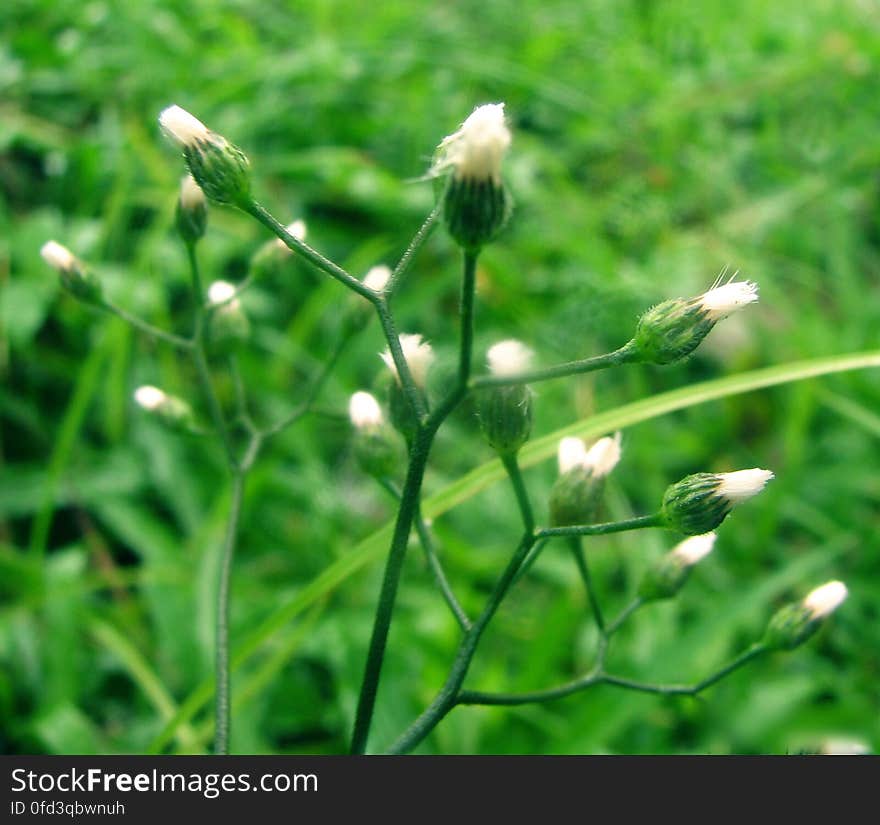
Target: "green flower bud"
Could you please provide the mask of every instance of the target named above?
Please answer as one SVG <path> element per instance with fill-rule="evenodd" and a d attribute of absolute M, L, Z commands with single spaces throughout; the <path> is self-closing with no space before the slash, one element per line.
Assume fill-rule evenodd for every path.
<path fill-rule="evenodd" d="M 156 416 L 169 428 L 177 430 L 189 430 L 193 428 L 194 419 L 191 407 L 183 400 L 167 394 L 163 391 L 153 386 L 146 385 L 138 388 L 133 395 L 137 404 L 146 411 Z"/>
<path fill-rule="evenodd" d="M 240 342 L 247 339 L 250 333 L 250 324 L 243 310 L 234 285 L 225 281 L 214 281 L 208 289 L 208 302 L 211 313 L 208 329 L 209 342 L 214 352 L 229 352 Z"/>
<path fill-rule="evenodd" d="M 389 393 L 389 414 L 392 425 L 409 441 L 413 438 L 419 423 L 403 389 L 390 349 L 386 349 L 380 356 L 394 377 Z M 432 347 L 418 334 L 399 334 L 399 340 L 402 352 L 417 392 L 424 394 L 428 371 L 435 358 Z"/>
<path fill-rule="evenodd" d="M 831 581 L 811 591 L 802 601 L 786 605 L 776 612 L 768 624 L 763 641 L 766 646 L 773 649 L 791 650 L 797 647 L 813 635 L 827 616 L 839 607 L 848 595 L 847 587 L 840 581 Z"/>
<path fill-rule="evenodd" d="M 612 437 L 606 437 L 599 440 L 588 451 L 582 439 L 572 437 L 562 438 L 558 450 L 559 476 L 550 492 L 549 503 L 551 525 L 556 526 L 567 526 L 591 523 L 594 518 L 604 487 L 604 480 L 619 461 L 621 456 L 620 433 Z"/>
<path fill-rule="evenodd" d="M 365 392 L 357 392 L 351 397 L 349 405 L 349 415 L 355 430 L 355 454 L 362 471 L 378 479 L 390 478 L 397 474 L 402 463 L 401 446 L 399 439 L 385 422 L 379 405 L 374 396 Z"/>
<path fill-rule="evenodd" d="M 250 197 L 250 164 L 244 153 L 220 135 L 211 131 L 190 113 L 177 106 L 169 106 L 160 115 L 160 124 L 163 130 L 182 150 L 190 173 L 208 198 L 219 203 L 242 205 Z"/>
<path fill-rule="evenodd" d="M 176 229 L 186 244 L 194 244 L 205 235 L 207 221 L 207 205 L 205 195 L 192 176 L 188 175 L 182 180 L 176 211 Z"/>
<path fill-rule="evenodd" d="M 730 511 L 735 505 L 752 497 L 761 491 L 769 480 L 775 476 L 769 471 L 756 468 L 721 474 L 703 473 L 693 474 L 668 487 L 663 497 L 662 512 L 668 527 L 688 535 L 700 535 L 709 532 L 719 526 Z"/>
<path fill-rule="evenodd" d="M 717 535 L 713 532 L 708 534 L 693 536 L 681 542 L 648 570 L 639 587 L 638 594 L 643 601 L 652 601 L 670 598 L 677 594 L 687 580 L 694 565 L 711 552 Z"/>
<path fill-rule="evenodd" d="M 443 213 L 447 228 L 454 240 L 467 250 L 477 250 L 496 236 L 506 223 L 511 211 L 511 200 L 501 180 L 501 161 L 511 142 L 511 135 L 504 116 L 504 104 L 487 104 L 476 109 L 464 122 L 459 130 L 441 141 L 431 173 L 437 175 L 451 169 L 452 173 L 443 194 Z"/>
<path fill-rule="evenodd" d="M 96 306 L 101 306 L 104 302 L 101 284 L 79 259 L 74 256 L 66 247 L 53 240 L 44 244 L 41 249 L 41 255 L 48 264 L 58 271 L 62 285 L 72 296 L 85 303 Z"/>
<path fill-rule="evenodd" d="M 533 393 L 525 383 L 486 387 L 477 397 L 477 412 L 481 427 L 490 445 L 501 454 L 514 454 L 529 437 L 532 424 L 532 405 Z M 530 365 L 533 355 L 532 351 L 519 341 L 511 339 L 494 344 L 486 354 L 491 374 L 500 377 L 511 377 L 526 371 Z"/>
<path fill-rule="evenodd" d="M 695 298 L 667 300 L 648 310 L 640 318 L 633 341 L 637 357 L 644 362 L 664 365 L 676 362 L 694 351 L 718 321 L 758 299 L 756 283 L 748 282 L 731 282 L 715 287 Z"/>

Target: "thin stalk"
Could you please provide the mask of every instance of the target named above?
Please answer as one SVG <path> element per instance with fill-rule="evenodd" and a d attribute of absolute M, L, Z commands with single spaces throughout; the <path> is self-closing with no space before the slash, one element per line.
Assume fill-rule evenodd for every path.
<path fill-rule="evenodd" d="M 603 616 L 582 544 L 582 537 L 572 535 L 569 539 L 569 545 L 583 582 L 592 614 L 600 635 L 605 636 L 606 630 Z"/>
<path fill-rule="evenodd" d="M 180 349 L 188 350 L 192 348 L 193 342 L 189 339 L 165 331 L 133 315 L 127 311 L 111 302 L 105 300 L 101 308 L 124 321 L 134 328 L 156 339 L 160 340 Z"/>
<path fill-rule="evenodd" d="M 512 484 L 525 530 L 529 533 L 534 533 L 534 516 L 528 493 L 524 483 L 515 452 L 500 455 L 502 462 L 507 472 Z"/>
<path fill-rule="evenodd" d="M 614 620 L 607 625 L 606 630 L 606 636 L 610 637 L 614 635 L 630 617 L 634 613 L 643 606 L 644 602 L 640 597 L 636 597 L 633 601 L 628 604 Z"/>
<path fill-rule="evenodd" d="M 566 536 L 601 535 L 645 528 L 664 526 L 664 522 L 660 513 L 651 515 L 636 517 L 615 522 L 590 525 L 579 525 L 559 527 L 539 528 L 536 532 L 536 536 L 542 538 L 547 537 Z"/>
<path fill-rule="evenodd" d="M 415 255 L 427 239 L 436 224 L 436 220 L 443 208 L 439 202 L 428 216 L 412 240 L 393 271 L 385 288 L 386 295 L 391 296 L 395 294 Z"/>
<path fill-rule="evenodd" d="M 471 382 L 471 387 L 475 389 L 492 386 L 506 386 L 519 384 L 532 383 L 578 374 L 583 374 L 619 365 L 636 361 L 637 357 L 632 342 L 631 342 L 612 352 L 574 361 L 568 362 L 545 368 L 533 370 L 516 375 L 506 376 L 485 375 L 474 378 Z"/>

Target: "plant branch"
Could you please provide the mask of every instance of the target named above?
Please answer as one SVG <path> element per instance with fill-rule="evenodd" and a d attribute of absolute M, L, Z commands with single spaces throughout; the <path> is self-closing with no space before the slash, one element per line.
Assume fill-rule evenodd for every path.
<path fill-rule="evenodd" d="M 162 341 L 180 349 L 188 350 L 193 347 L 193 342 L 189 339 L 165 331 L 135 316 L 111 302 L 105 300 L 101 305 L 102 309 L 124 321 L 137 330 L 149 336 Z"/>
<path fill-rule="evenodd" d="M 430 235 L 435 225 L 442 208 L 439 202 L 428 216 L 412 240 L 393 271 L 385 288 L 385 292 L 389 297 L 395 294 L 415 255 Z"/>
<path fill-rule="evenodd" d="M 567 536 L 601 535 L 638 529 L 665 526 L 661 513 L 651 515 L 636 517 L 629 519 L 614 522 L 591 525 L 578 525 L 559 527 L 540 528 L 536 530 L 535 535 L 540 538 L 548 537 Z"/>
<path fill-rule="evenodd" d="M 601 636 L 607 635 L 605 624 L 601 609 L 583 548 L 581 536 L 570 536 L 569 541 L 569 546 L 584 584 L 591 611 L 595 622 Z"/>

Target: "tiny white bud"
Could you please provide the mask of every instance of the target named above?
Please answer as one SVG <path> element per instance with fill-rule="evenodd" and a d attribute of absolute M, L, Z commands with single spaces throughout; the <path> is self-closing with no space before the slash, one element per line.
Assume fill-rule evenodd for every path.
<path fill-rule="evenodd" d="M 50 240 L 41 247 L 40 253 L 43 259 L 51 266 L 59 272 L 66 272 L 74 268 L 77 263 L 77 259 L 67 248 L 53 240 Z"/>
<path fill-rule="evenodd" d="M 364 285 L 377 292 L 381 292 L 387 284 L 392 274 L 392 270 L 387 265 L 378 265 L 371 268 L 366 274 L 363 280 Z"/>
<path fill-rule="evenodd" d="M 490 372 L 495 376 L 503 377 L 516 375 L 526 371 L 530 366 L 534 355 L 533 351 L 521 342 L 514 339 L 509 339 L 497 343 L 490 347 L 487 353 L 487 361 Z"/>
<path fill-rule="evenodd" d="M 585 443 L 582 439 L 575 437 L 566 437 L 560 440 L 558 448 L 558 466 L 560 475 L 564 475 L 574 468 L 583 466 L 587 452 Z"/>
<path fill-rule="evenodd" d="M 172 105 L 163 110 L 160 115 L 159 122 L 164 133 L 182 147 L 191 147 L 198 143 L 209 139 L 210 132 L 204 124 L 184 109 L 176 105 Z"/>
<path fill-rule="evenodd" d="M 383 416 L 381 408 L 375 397 L 369 393 L 362 391 L 352 394 L 349 404 L 349 416 L 354 427 L 358 429 L 373 429 L 379 427 L 383 421 Z"/>
<path fill-rule="evenodd" d="M 167 401 L 168 397 L 166 393 L 157 387 L 148 385 L 144 385 L 137 388 L 134 394 L 134 399 L 136 403 L 144 409 L 151 412 L 156 411 Z"/>
<path fill-rule="evenodd" d="M 687 567 L 693 566 L 710 553 L 712 550 L 717 537 L 715 532 L 710 532 L 705 534 L 692 536 L 679 543 L 669 554 Z"/>
<path fill-rule="evenodd" d="M 818 753 L 821 755 L 836 755 L 855 756 L 866 755 L 871 753 L 870 745 L 863 739 L 844 737 L 830 737 L 823 740 L 820 745 Z"/>
<path fill-rule="evenodd" d="M 592 472 L 593 477 L 600 478 L 608 475 L 619 462 L 621 455 L 621 433 L 617 432 L 613 437 L 604 437 L 592 445 L 584 458 L 584 467 Z"/>
<path fill-rule="evenodd" d="M 758 468 L 717 474 L 718 484 L 716 495 L 727 499 L 732 505 L 746 500 L 756 495 L 763 490 L 767 483 L 774 478 L 774 472 Z"/>
<path fill-rule="evenodd" d="M 451 167 L 456 177 L 491 181 L 496 184 L 500 184 L 502 159 L 511 142 L 511 134 L 505 120 L 503 103 L 478 106 L 456 132 L 446 137 L 438 146 L 439 154 L 431 172 L 437 174 Z"/>
<path fill-rule="evenodd" d="M 758 285 L 751 281 L 737 282 L 731 281 L 725 284 L 711 289 L 700 296 L 697 300 L 701 308 L 707 313 L 709 320 L 714 322 L 722 319 L 734 312 L 758 300 Z"/>
<path fill-rule="evenodd" d="M 847 597 L 848 591 L 845 585 L 839 581 L 831 581 L 814 589 L 803 599 L 803 606 L 809 611 L 811 619 L 816 620 L 826 617 L 840 606 Z"/>
<path fill-rule="evenodd" d="M 211 283 L 208 290 L 208 303 L 213 306 L 227 304 L 231 307 L 237 307 L 238 303 L 236 297 L 237 289 L 235 285 L 227 281 L 219 280 Z"/>
<path fill-rule="evenodd" d="M 307 234 L 307 224 L 301 219 L 297 219 L 285 227 L 287 233 L 300 241 L 305 241 Z M 292 254 L 292 250 L 279 238 L 274 241 L 275 245 L 286 253 Z"/>
<path fill-rule="evenodd" d="M 181 207 L 187 210 L 193 210 L 202 207 L 206 202 L 205 194 L 191 175 L 187 175 L 181 180 L 180 195 L 180 201 Z"/>
<path fill-rule="evenodd" d="M 404 358 L 409 367 L 413 382 L 420 387 L 424 387 L 428 371 L 435 358 L 431 345 L 423 340 L 422 336 L 418 334 L 399 334 L 399 340 Z M 380 356 L 399 382 L 399 377 L 390 350 L 386 350 Z"/>

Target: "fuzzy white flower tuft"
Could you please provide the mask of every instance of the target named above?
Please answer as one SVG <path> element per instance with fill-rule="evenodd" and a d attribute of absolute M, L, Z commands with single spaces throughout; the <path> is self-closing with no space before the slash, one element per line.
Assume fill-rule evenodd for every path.
<path fill-rule="evenodd" d="M 378 265 L 371 268 L 362 279 L 365 286 L 377 292 L 381 292 L 386 286 L 392 274 L 392 270 L 387 265 Z"/>
<path fill-rule="evenodd" d="M 756 495 L 762 491 L 768 482 L 774 478 L 774 473 L 768 470 L 757 468 L 717 474 L 718 484 L 716 494 L 728 500 L 732 505 L 746 500 Z"/>
<path fill-rule="evenodd" d="M 358 391 L 352 395 L 349 404 L 349 418 L 356 429 L 373 429 L 379 427 L 383 421 L 383 416 L 381 408 L 375 397 L 369 393 L 362 391 Z"/>
<path fill-rule="evenodd" d="M 432 170 L 435 175 L 449 168 L 453 169 L 456 176 L 463 179 L 486 180 L 499 184 L 502 159 L 511 142 L 511 134 L 505 119 L 503 103 L 478 106 L 456 132 L 443 139 L 438 148 L 438 157 Z"/>
<path fill-rule="evenodd" d="M 612 471 L 619 461 L 621 456 L 621 435 L 618 431 L 613 437 L 604 437 L 593 444 L 588 450 L 582 439 L 575 437 L 566 437 L 559 442 L 558 454 L 559 474 L 563 475 L 575 468 L 580 467 L 590 472 L 594 478 L 601 478 L 608 475 Z"/>
<path fill-rule="evenodd" d="M 490 347 L 487 353 L 487 361 L 490 372 L 495 376 L 503 377 L 517 375 L 529 369 L 534 355 L 533 351 L 520 341 L 513 339 L 509 339 L 497 343 Z"/>
<path fill-rule="evenodd" d="M 182 208 L 188 210 L 196 209 L 204 205 L 206 201 L 205 194 L 191 175 L 187 175 L 181 180 L 180 195 L 180 203 Z"/>
<path fill-rule="evenodd" d="M 408 365 L 414 382 L 418 387 L 424 387 L 428 371 L 435 358 L 431 345 L 423 340 L 422 336 L 418 334 L 399 334 L 399 340 L 404 358 Z M 399 382 L 399 377 L 390 350 L 386 350 L 380 356 Z"/>
<path fill-rule="evenodd" d="M 711 552 L 715 543 L 717 537 L 715 532 L 711 532 L 704 534 L 690 537 L 681 542 L 671 551 L 671 555 L 688 567 L 697 563 Z"/>
<path fill-rule="evenodd" d="M 40 253 L 43 259 L 51 266 L 59 272 L 65 272 L 74 268 L 77 263 L 77 259 L 69 249 L 53 240 L 50 240 L 41 247 Z"/>
<path fill-rule="evenodd" d="M 134 399 L 137 404 L 144 409 L 151 412 L 157 410 L 167 401 L 168 397 L 166 393 L 157 387 L 149 385 L 145 385 L 137 388 L 134 394 Z"/>
<path fill-rule="evenodd" d="M 159 118 L 160 125 L 164 133 L 181 147 L 191 147 L 201 142 L 209 139 L 210 132 L 204 124 L 191 114 L 177 105 L 172 105 L 162 111 Z"/>
<path fill-rule="evenodd" d="M 208 303 L 213 306 L 222 305 L 237 306 L 239 301 L 235 298 L 237 289 L 235 285 L 227 281 L 219 280 L 211 283 L 208 290 Z"/>
<path fill-rule="evenodd" d="M 814 589 L 803 599 L 803 606 L 809 611 L 811 619 L 816 620 L 824 618 L 838 608 L 848 596 L 848 591 L 845 585 L 839 581 L 831 581 Z"/>
<path fill-rule="evenodd" d="M 749 281 L 737 282 L 731 281 L 723 285 L 712 288 L 697 299 L 700 306 L 707 314 L 709 319 L 714 322 L 722 319 L 745 306 L 758 300 L 758 286 L 753 282 Z"/>

